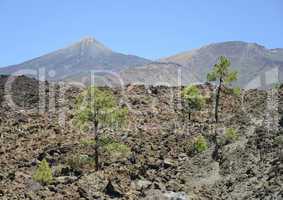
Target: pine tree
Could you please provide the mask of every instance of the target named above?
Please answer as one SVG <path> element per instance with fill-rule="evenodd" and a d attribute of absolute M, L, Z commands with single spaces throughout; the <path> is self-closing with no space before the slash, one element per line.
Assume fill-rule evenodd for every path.
<path fill-rule="evenodd" d="M 126 108 L 120 108 L 117 104 L 115 99 L 113 95 L 110 91 L 98 89 L 97 87 L 91 86 L 79 96 L 77 100 L 77 108 L 75 114 L 75 124 L 79 127 L 84 130 L 89 130 L 93 133 L 95 142 L 94 147 L 94 154 L 96 170 L 99 170 L 100 166 L 99 158 L 100 156 L 99 150 L 100 146 L 100 130 L 104 127 L 115 128 L 119 127 L 125 123 L 127 116 L 127 112 L 128 112 Z"/>
<path fill-rule="evenodd" d="M 228 84 L 229 84 L 234 81 L 237 80 L 238 74 L 237 72 L 230 69 L 230 67 L 231 63 L 229 59 L 223 56 L 220 56 L 217 64 L 215 64 L 211 72 L 207 74 L 207 80 L 210 81 L 218 81 L 218 85 L 216 94 L 215 109 L 215 119 L 217 123 L 218 121 L 218 114 L 220 98 L 222 87 L 223 85 Z"/>
<path fill-rule="evenodd" d="M 201 109 L 205 102 L 204 98 L 201 94 L 197 86 L 193 85 L 188 85 L 190 86 L 186 86 L 183 91 L 182 94 L 184 101 L 185 106 L 184 104 L 185 109 L 188 113 L 189 117 L 189 120 L 191 120 L 191 113 L 197 111 L 201 110 Z"/>
<path fill-rule="evenodd" d="M 38 182 L 44 185 L 49 184 L 51 183 L 53 179 L 52 172 L 52 171 L 47 161 L 45 159 L 41 161 L 34 175 L 33 174 L 33 179 Z"/>

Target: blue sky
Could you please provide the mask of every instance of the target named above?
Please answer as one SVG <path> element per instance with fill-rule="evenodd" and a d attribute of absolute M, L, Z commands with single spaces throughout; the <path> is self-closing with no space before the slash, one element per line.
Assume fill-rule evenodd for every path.
<path fill-rule="evenodd" d="M 199 47 L 209 43 L 231 40 L 239 40 L 258 43 L 270 48 L 283 47 L 283 0 L 277 0 L 205 0 L 118 0 L 44 0 L 0 0 L 0 66 L 15 64 L 44 54 L 69 45 L 85 36 L 92 36 L 114 50 L 119 52 L 141 56 L 148 58 L 155 59 Z"/>

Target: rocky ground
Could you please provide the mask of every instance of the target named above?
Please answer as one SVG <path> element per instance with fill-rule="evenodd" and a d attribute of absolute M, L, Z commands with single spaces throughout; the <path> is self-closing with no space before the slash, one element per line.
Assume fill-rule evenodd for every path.
<path fill-rule="evenodd" d="M 36 200 L 41 199 L 75 199 L 181 199 L 236 199 L 270 199 L 278 200 L 283 199 L 283 132 L 277 121 L 282 125 L 282 117 L 283 87 L 278 92 L 253 90 L 243 91 L 241 96 L 235 96 L 227 90 L 222 98 L 221 113 L 221 122 L 216 125 L 213 121 L 212 93 L 213 87 L 209 85 L 198 86 L 207 98 L 207 106 L 200 112 L 194 113 L 191 121 L 185 116 L 180 99 L 179 88 L 133 86 L 129 85 L 124 90 L 114 89 L 113 92 L 120 103 L 128 106 L 130 111 L 128 125 L 121 130 L 117 131 L 105 129 L 103 133 L 114 140 L 118 141 L 127 145 L 130 151 L 125 154 L 119 154 L 103 152 L 102 163 L 102 169 L 96 172 L 91 161 L 93 151 L 86 141 L 91 141 L 92 135 L 79 130 L 72 125 L 73 112 L 75 99 L 82 90 L 74 87 L 56 86 L 46 83 L 49 89 L 44 89 L 44 94 L 48 94 L 48 98 L 42 98 L 37 91 L 39 83 L 32 79 L 21 77 L 13 85 L 13 97 L 19 106 L 15 109 L 5 101 L 5 95 L 4 84 L 7 77 L 0 77 L 0 84 L 1 97 L 0 118 L 0 199 L 32 199 Z M 42 159 L 46 159 L 52 168 L 54 179 L 53 183 L 43 186 L 36 182 L 32 178 L 38 164 Z M 208 149 L 198 154 L 193 147 L 194 139 L 202 134 L 208 143 Z M 230 142 L 222 142 L 225 128 L 234 128 L 238 134 L 237 140 Z M 77 160 L 85 157 L 91 162 L 81 163 Z M 59 87 L 63 88 L 65 96 L 58 94 Z"/>

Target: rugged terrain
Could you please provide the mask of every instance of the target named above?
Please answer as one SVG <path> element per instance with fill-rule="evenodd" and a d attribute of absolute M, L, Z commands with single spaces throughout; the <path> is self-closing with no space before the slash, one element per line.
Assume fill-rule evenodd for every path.
<path fill-rule="evenodd" d="M 279 200 L 283 198 L 283 132 L 277 121 L 282 115 L 283 89 L 270 91 L 251 90 L 243 91 L 241 96 L 235 96 L 227 89 L 221 101 L 221 122 L 216 125 L 213 121 L 212 95 L 213 85 L 199 85 L 203 94 L 207 96 L 207 103 L 202 112 L 194 113 L 192 121 L 188 121 L 184 114 L 180 97 L 180 88 L 174 87 L 128 85 L 124 90 L 118 89 L 112 89 L 119 102 L 128 106 L 130 111 L 128 126 L 119 131 L 104 129 L 104 134 L 127 145 L 131 149 L 126 155 L 105 153 L 102 159 L 103 166 L 101 171 L 95 172 L 91 165 L 80 165 L 76 158 L 91 158 L 93 151 L 86 143 L 92 139 L 92 135 L 78 130 L 72 124 L 73 112 L 75 99 L 82 89 L 63 85 L 56 85 L 44 83 L 49 87 L 43 91 L 48 95 L 48 105 L 38 108 L 39 94 L 35 88 L 39 87 L 40 82 L 21 76 L 12 84 L 15 92 L 12 96 L 21 108 L 13 109 L 3 100 L 0 109 L 0 199 L 35 199 L 75 199 L 204 199 L 270 199 Z M 43 186 L 31 179 L 38 163 L 45 158 L 51 166 L 55 180 L 51 185 Z M 216 141 L 222 141 L 224 128 L 233 128 L 237 130 L 239 137 L 236 141 L 216 145 Z M 194 139 L 199 135 L 203 135 L 208 142 L 208 149 L 201 153 L 196 153 L 192 147 Z M 1 77 L 1 98 L 6 94 L 3 88 L 7 77 Z M 60 87 L 66 93 L 65 97 L 57 95 Z"/>

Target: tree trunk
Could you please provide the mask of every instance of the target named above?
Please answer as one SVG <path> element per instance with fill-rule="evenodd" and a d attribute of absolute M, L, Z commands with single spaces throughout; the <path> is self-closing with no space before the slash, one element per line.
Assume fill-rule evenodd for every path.
<path fill-rule="evenodd" d="M 96 170 L 97 172 L 100 168 L 99 157 L 100 156 L 99 153 L 99 138 L 98 127 L 98 123 L 96 122 L 94 122 L 94 128 L 95 144 L 94 149 L 95 165 Z"/>
<path fill-rule="evenodd" d="M 191 119 L 191 112 L 187 113 L 189 114 L 189 122 Z"/>
<path fill-rule="evenodd" d="M 215 144 L 215 146 L 214 150 L 212 154 L 212 158 L 216 161 L 218 162 L 220 158 L 219 153 L 219 149 L 220 147 L 217 140 L 217 134 L 216 131 L 213 137 L 213 140 Z"/>
<path fill-rule="evenodd" d="M 222 84 L 223 80 L 222 82 L 222 78 L 220 78 L 219 83 L 219 85 L 217 89 L 216 99 L 215 110 L 215 120 L 217 124 L 218 122 L 218 112 L 219 108 L 220 96 Z"/>

